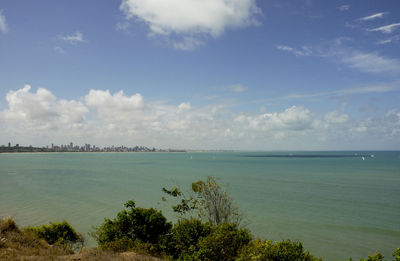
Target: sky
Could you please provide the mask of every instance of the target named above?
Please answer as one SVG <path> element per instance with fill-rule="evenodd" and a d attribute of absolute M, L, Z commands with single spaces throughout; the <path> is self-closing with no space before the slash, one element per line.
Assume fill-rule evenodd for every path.
<path fill-rule="evenodd" d="M 99 146 L 117 145 L 183 149 L 273 150 L 400 150 L 400 0 L 331 1 L 303 0 L 296 1 L 278 0 L 79 0 L 60 1 L 0 0 L 0 145 L 13 144 L 40 146 L 55 144 L 93 144 Z"/>

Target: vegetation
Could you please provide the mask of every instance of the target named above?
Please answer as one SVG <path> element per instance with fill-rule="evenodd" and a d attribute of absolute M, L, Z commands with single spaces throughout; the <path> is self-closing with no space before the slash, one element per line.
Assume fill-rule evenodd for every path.
<path fill-rule="evenodd" d="M 198 244 L 201 239 L 211 234 L 212 228 L 210 224 L 201 222 L 200 220 L 191 218 L 192 219 L 181 219 L 176 223 L 166 239 L 164 243 L 164 248 L 167 254 L 174 259 L 184 260 L 194 255 L 199 249 Z"/>
<path fill-rule="evenodd" d="M 34 234 L 29 231 L 20 230 L 12 218 L 8 218 L 0 221 L 0 260 L 20 260 L 20 256 L 45 256 L 50 259 L 56 256 L 73 254 L 73 250 L 63 245 L 58 244 L 51 246 L 44 240 L 39 238 Z"/>
<path fill-rule="evenodd" d="M 259 261 L 316 261 L 321 259 L 316 258 L 309 253 L 309 252 L 305 250 L 300 242 L 294 242 L 287 240 L 280 242 L 266 241 L 258 239 L 251 242 L 242 249 L 237 261 L 244 261 L 250 260 Z"/>
<path fill-rule="evenodd" d="M 75 250 L 81 250 L 84 244 L 84 239 L 82 235 L 76 232 L 72 226 L 66 221 L 56 223 L 51 223 L 48 225 L 44 225 L 36 227 L 27 227 L 23 230 L 29 232 L 39 237 L 37 238 L 44 239 L 48 244 L 52 245 L 56 244 L 63 245 L 67 246 Z"/>
<path fill-rule="evenodd" d="M 28 227 L 21 230 L 11 218 L 0 220 L 0 260 L 148 260 L 167 260 L 238 261 L 321 261 L 305 250 L 301 242 L 287 240 L 276 242 L 259 239 L 254 239 L 248 230 L 240 227 L 237 223 L 240 221 L 238 209 L 224 189 L 218 184 L 214 178 L 209 178 L 205 181 L 200 181 L 192 183 L 192 195 L 187 197 L 176 187 L 171 190 L 163 189 L 167 194 L 180 199 L 180 203 L 172 208 L 181 215 L 177 222 L 173 226 L 157 209 L 136 207 L 135 202 L 131 200 L 124 204 L 125 208 L 113 219 L 105 219 L 103 224 L 96 228 L 91 234 L 96 240 L 99 248 L 88 250 L 82 249 L 84 241 L 82 235 L 76 232 L 68 222 L 53 223 L 36 227 Z M 385 261 L 384 256 L 379 252 L 359 261 Z M 400 261 L 400 247 L 393 254 L 393 261 Z"/>
<path fill-rule="evenodd" d="M 148 209 L 137 207 L 135 207 L 135 202 L 132 200 L 125 204 L 125 209 L 118 213 L 117 217 L 113 220 L 105 219 L 104 223 L 94 231 L 93 235 L 101 249 L 107 249 L 117 251 L 125 251 L 138 246 L 151 249 L 153 252 L 153 248 L 157 248 L 163 237 L 170 231 L 172 224 L 168 222 L 161 212 L 152 208 Z"/>
<path fill-rule="evenodd" d="M 217 183 L 216 179 L 212 177 L 208 177 L 206 181 L 200 180 L 196 182 L 192 183 L 191 190 L 188 197 L 177 187 L 175 187 L 170 190 L 163 188 L 163 192 L 175 198 L 180 198 L 180 203 L 172 207 L 175 212 L 181 215 L 181 217 L 198 217 L 204 221 L 208 222 L 212 225 L 218 225 L 224 223 L 234 223 L 239 225 L 243 219 L 243 217 L 234 201 L 223 187 Z M 163 201 L 167 201 L 164 197 Z"/>

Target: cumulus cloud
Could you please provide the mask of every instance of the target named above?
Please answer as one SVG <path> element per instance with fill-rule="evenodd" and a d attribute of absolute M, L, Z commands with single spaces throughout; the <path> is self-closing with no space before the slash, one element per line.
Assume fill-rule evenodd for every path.
<path fill-rule="evenodd" d="M 80 43 L 84 43 L 88 41 L 86 40 L 85 40 L 82 33 L 78 31 L 74 33 L 76 34 L 68 35 L 59 35 L 58 38 L 59 40 L 67 42 L 73 45 Z"/>
<path fill-rule="evenodd" d="M 2 111 L 2 119 L 14 126 L 23 126 L 27 131 L 41 129 L 60 129 L 77 128 L 82 127 L 85 123 L 85 116 L 88 111 L 87 107 L 80 102 L 73 100 L 69 101 L 65 100 L 57 100 L 55 96 L 49 91 L 43 88 L 39 88 L 36 92 L 31 92 L 31 86 L 25 84 L 24 88 L 14 91 L 10 91 L 6 94 L 6 98 L 8 105 L 8 109 Z"/>
<path fill-rule="evenodd" d="M 117 122 L 134 119 L 144 106 L 143 98 L 140 94 L 136 94 L 131 96 L 126 96 L 122 90 L 112 95 L 108 90 L 104 91 L 100 90 L 92 90 L 85 96 L 85 100 L 87 105 L 96 109 L 100 118 L 110 122 Z"/>
<path fill-rule="evenodd" d="M 183 41 L 175 41 L 174 47 L 180 49 L 187 50 L 191 50 L 202 44 L 202 40 L 195 40 L 206 36 L 219 37 L 227 28 L 233 28 L 249 26 L 257 23 L 255 16 L 261 12 L 257 5 L 255 0 L 188 0 L 184 1 L 176 0 L 150 0 L 146 1 L 136 0 L 123 0 L 120 7 L 128 19 L 137 19 L 147 25 L 150 31 L 150 35 L 171 36 L 169 35 L 183 36 Z"/>
<path fill-rule="evenodd" d="M 349 116 L 346 114 L 341 114 L 337 111 L 334 111 L 327 113 L 324 117 L 325 122 L 330 123 L 344 123 L 348 121 L 349 120 Z"/>
<path fill-rule="evenodd" d="M 396 110 L 390 110 L 384 116 L 354 120 L 347 114 L 336 110 L 320 115 L 302 106 L 292 106 L 279 111 L 269 111 L 265 108 L 260 112 L 238 112 L 223 104 L 211 104 L 200 106 L 192 106 L 190 102 L 182 102 L 176 105 L 157 101 L 146 101 L 141 94 L 126 94 L 122 91 L 112 93 L 107 90 L 90 90 L 84 97 L 73 100 L 59 99 L 47 89 L 39 88 L 34 92 L 28 84 L 24 88 L 14 91 L 9 91 L 6 96 L 7 108 L 0 112 L 0 142 L 6 142 L 12 136 L 19 140 L 24 136 L 31 141 L 36 141 L 42 136 L 42 145 L 72 141 L 100 145 L 121 144 L 128 145 L 142 145 L 160 147 L 213 149 L 220 148 L 253 149 L 310 149 L 323 148 L 328 149 L 337 148 L 348 149 L 363 145 L 372 140 L 380 141 L 379 135 L 385 135 L 388 146 L 399 145 L 400 135 L 400 113 Z"/>
<path fill-rule="evenodd" d="M 276 130 L 303 130 L 311 128 L 314 116 L 307 108 L 293 106 L 282 112 L 266 113 L 255 115 L 248 115 L 240 114 L 234 118 L 234 122 L 246 128 L 253 130 L 261 131 Z"/>
<path fill-rule="evenodd" d="M 8 24 L 7 26 L 5 15 L 4 17 L 3 12 L 0 8 L 0 32 L 5 33 L 9 32 L 8 31 Z"/>

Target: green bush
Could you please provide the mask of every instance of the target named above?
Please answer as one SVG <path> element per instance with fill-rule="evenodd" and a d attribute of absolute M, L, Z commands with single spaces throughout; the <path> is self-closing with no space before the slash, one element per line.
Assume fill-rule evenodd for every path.
<path fill-rule="evenodd" d="M 169 232 L 172 226 L 160 212 L 152 208 L 148 209 L 136 207 L 134 201 L 130 201 L 125 204 L 125 209 L 117 214 L 117 216 L 114 220 L 105 219 L 104 223 L 91 234 L 96 240 L 100 248 L 105 249 L 109 249 L 117 251 L 123 251 L 131 248 L 139 243 L 143 243 L 158 244 L 162 238 L 164 236 Z"/>
<path fill-rule="evenodd" d="M 198 250 L 194 253 L 192 255 L 188 260 L 208 260 L 217 261 L 234 260 L 237 256 L 241 248 L 246 245 L 251 241 L 251 236 L 246 229 L 239 229 L 236 224 L 232 223 L 223 223 L 212 228 L 211 233 L 207 236 L 199 239 L 197 246 Z"/>
<path fill-rule="evenodd" d="M 44 239 L 47 243 L 51 245 L 55 244 L 59 244 L 68 246 L 74 249 L 82 248 L 84 243 L 84 239 L 82 235 L 76 232 L 72 226 L 66 221 L 56 223 L 50 223 L 49 225 L 45 225 L 34 227 L 28 227 L 24 228 L 24 232 L 29 232 L 35 234 L 39 238 Z"/>
<path fill-rule="evenodd" d="M 400 261 L 400 248 L 397 248 L 393 253 L 394 260 L 392 261 Z"/>
<path fill-rule="evenodd" d="M 184 260 L 198 251 L 197 245 L 200 239 L 207 236 L 211 233 L 211 226 L 207 223 L 203 223 L 197 219 L 184 219 L 178 221 L 174 226 L 170 234 L 166 239 L 166 251 L 169 255 L 175 259 Z"/>
<path fill-rule="evenodd" d="M 242 249 L 237 261 L 245 261 L 249 260 L 260 261 L 312 261 L 321 260 L 314 257 L 309 252 L 305 250 L 300 242 L 293 242 L 289 240 L 278 242 L 266 241 L 258 239 L 253 241 Z"/>

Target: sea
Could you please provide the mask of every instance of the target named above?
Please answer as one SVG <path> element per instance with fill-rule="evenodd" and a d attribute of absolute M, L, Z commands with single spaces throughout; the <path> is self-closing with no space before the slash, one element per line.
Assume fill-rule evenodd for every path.
<path fill-rule="evenodd" d="M 175 185 L 188 192 L 192 182 L 213 176 L 226 188 L 245 216 L 244 224 L 256 237 L 277 241 L 289 239 L 301 241 L 312 254 L 328 261 L 364 258 L 379 251 L 390 260 L 392 252 L 400 246 L 400 151 L 341 151 L 319 152 L 302 151 L 256 152 L 239 151 L 235 152 L 132 153 L 30 153 L 0 154 L 0 217 L 13 217 L 20 226 L 37 225 L 66 220 L 88 239 L 88 247 L 95 246 L 95 242 L 87 233 L 103 222 L 105 218 L 114 218 L 128 200 L 134 200 L 137 206 L 160 209 L 169 220 L 174 221 L 177 217 L 171 210 L 172 201 L 162 202 L 162 187 L 171 188 Z"/>

